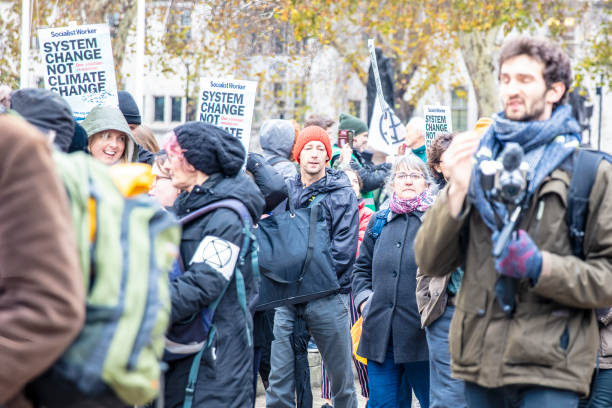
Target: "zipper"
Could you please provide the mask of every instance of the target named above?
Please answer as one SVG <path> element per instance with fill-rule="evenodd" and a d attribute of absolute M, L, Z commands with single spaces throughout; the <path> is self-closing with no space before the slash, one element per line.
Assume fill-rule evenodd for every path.
<path fill-rule="evenodd" d="M 536 240 L 539 235 L 540 226 L 541 224 L 541 220 L 543 216 L 545 206 L 545 202 L 546 201 L 543 200 L 539 201 L 536 216 L 536 225 L 534 233 L 534 237 Z"/>

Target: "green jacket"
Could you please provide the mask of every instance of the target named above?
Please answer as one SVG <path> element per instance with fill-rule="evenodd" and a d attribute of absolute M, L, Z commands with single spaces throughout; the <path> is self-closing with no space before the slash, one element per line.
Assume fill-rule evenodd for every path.
<path fill-rule="evenodd" d="M 448 187 L 439 194 L 438 199 L 427 213 L 415 241 L 415 256 L 422 273 L 429 276 L 441 276 L 464 264 L 465 273 L 456 301 L 456 308 L 450 327 L 449 343 L 452 373 L 457 377 L 487 387 L 497 387 L 513 384 L 529 384 L 570 390 L 588 395 L 591 376 L 595 367 L 599 340 L 597 322 L 593 309 L 612 305 L 612 166 L 604 161 L 600 165 L 590 197 L 589 211 L 585 231 L 585 261 L 573 256 L 565 217 L 570 174 L 557 168 L 539 187 L 519 227 L 527 231 L 543 253 L 543 272 L 533 288 L 526 280 L 520 283 L 516 313 L 511 319 L 507 318 L 497 303 L 494 288 L 498 275 L 493 266 L 491 234 L 476 210 L 466 203 L 458 219 L 452 217 L 448 209 Z"/>

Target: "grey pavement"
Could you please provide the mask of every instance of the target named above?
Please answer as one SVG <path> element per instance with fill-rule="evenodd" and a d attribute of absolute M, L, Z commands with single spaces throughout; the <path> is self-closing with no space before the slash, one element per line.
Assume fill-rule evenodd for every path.
<path fill-rule="evenodd" d="M 321 397 L 320 385 L 321 379 L 321 371 L 320 367 L 321 361 L 320 354 L 315 350 L 309 350 L 309 359 L 312 391 L 313 397 L 313 408 L 319 408 L 324 404 L 324 400 Z M 260 380 L 258 380 L 258 387 L 255 408 L 265 408 L 265 392 Z M 359 408 L 364 408 L 366 405 L 366 400 L 360 395 L 360 387 L 355 373 L 355 388 L 357 391 Z M 420 405 L 413 394 L 413 401 L 412 408 L 420 408 Z"/>

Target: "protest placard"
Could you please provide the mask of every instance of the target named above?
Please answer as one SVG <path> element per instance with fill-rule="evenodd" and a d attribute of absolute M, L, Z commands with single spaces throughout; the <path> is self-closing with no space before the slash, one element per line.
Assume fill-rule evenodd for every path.
<path fill-rule="evenodd" d="M 424 109 L 425 119 L 425 134 L 426 146 L 429 147 L 437 135 L 443 133 L 452 133 L 452 119 L 450 107 L 446 106 L 441 106 L 425 105 Z"/>
<path fill-rule="evenodd" d="M 377 96 L 373 109 L 368 135 L 368 146 L 375 150 L 391 155 L 396 155 L 398 151 L 398 147 L 405 141 L 405 128 L 400 119 L 395 114 L 392 109 L 387 109 L 387 117 L 384 115 Z"/>
<path fill-rule="evenodd" d="M 56 92 L 66 99 L 72 109 L 76 120 L 83 120 L 96 105 L 118 105 L 115 71 L 109 29 L 106 24 L 97 24 L 55 28 L 38 29 L 42 61 L 45 67 L 45 87 L 50 90 Z"/>
<path fill-rule="evenodd" d="M 230 79 L 200 78 L 200 96 L 198 117 L 200 121 L 207 122 L 227 130 L 231 134 L 239 138 L 248 152 L 249 147 L 252 117 L 256 94 L 257 82 Z"/>

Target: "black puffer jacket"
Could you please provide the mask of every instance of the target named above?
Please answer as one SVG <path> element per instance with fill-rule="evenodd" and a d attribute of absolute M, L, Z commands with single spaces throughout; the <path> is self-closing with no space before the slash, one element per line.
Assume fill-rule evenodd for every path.
<path fill-rule="evenodd" d="M 291 200 L 296 208 L 303 208 L 309 205 L 311 198 L 319 194 L 328 193 L 328 195 L 319 203 L 324 211 L 327 222 L 330 227 L 331 252 L 335 269 L 340 286 L 348 293 L 351 283 L 350 270 L 355 259 L 358 237 L 358 205 L 356 196 L 353 191 L 349 180 L 344 172 L 328 168 L 324 177 L 304 189 L 299 173 L 295 178 L 287 180 Z"/>
<path fill-rule="evenodd" d="M 268 213 L 271 211 L 287 198 L 287 188 L 284 177 L 271 165 L 267 161 L 263 156 L 255 153 L 249 153 L 246 168 L 253 176 L 255 182 L 264 197 L 265 202 L 264 213 Z"/>
<path fill-rule="evenodd" d="M 357 151 L 354 148 L 353 153 L 358 163 L 357 167 L 355 161 L 351 160 L 351 167 L 358 172 L 363 184 L 362 191 L 364 193 L 369 192 L 384 187 L 391 170 L 391 163 L 374 164 L 371 160 L 371 154 L 362 153 Z"/>
<path fill-rule="evenodd" d="M 384 187 L 392 167 L 390 163 L 375 164 L 371 161 L 372 153 L 366 152 L 360 152 L 353 148 L 353 157 L 351 158 L 350 165 L 351 169 L 357 172 L 362 180 L 362 193 L 366 193 Z M 339 151 L 337 154 L 333 155 L 330 161 L 330 167 L 335 168 L 339 167 L 336 163 L 340 156 Z"/>
<path fill-rule="evenodd" d="M 232 279 L 227 291 L 217 308 L 213 321 L 217 329 L 216 337 L 211 351 L 203 356 L 195 391 L 194 406 L 221 407 L 242 407 L 251 406 L 253 397 L 252 380 L 252 347 L 248 346 L 245 331 L 245 323 L 252 330 L 251 316 L 245 316 L 238 302 L 233 274 L 236 257 L 243 240 L 242 221 L 236 213 L 221 207 L 184 226 L 180 250 L 186 271 L 182 276 L 172 282 L 171 289 L 172 310 L 171 319 L 172 324 L 188 319 L 206 307 L 218 297 L 227 279 Z M 220 173 L 213 174 L 200 186 L 195 187 L 191 193 L 184 192 L 178 197 L 173 209 L 179 218 L 215 201 L 233 197 L 244 203 L 255 221 L 260 218 L 264 205 L 264 199 L 254 182 L 243 171 L 234 177 L 225 177 Z M 185 392 L 185 388 L 193 356 L 171 363 L 166 376 L 166 407 L 181 407 Z M 253 281 L 250 262 L 246 262 L 242 269 L 246 286 L 247 300 L 253 297 L 256 292 Z"/>

